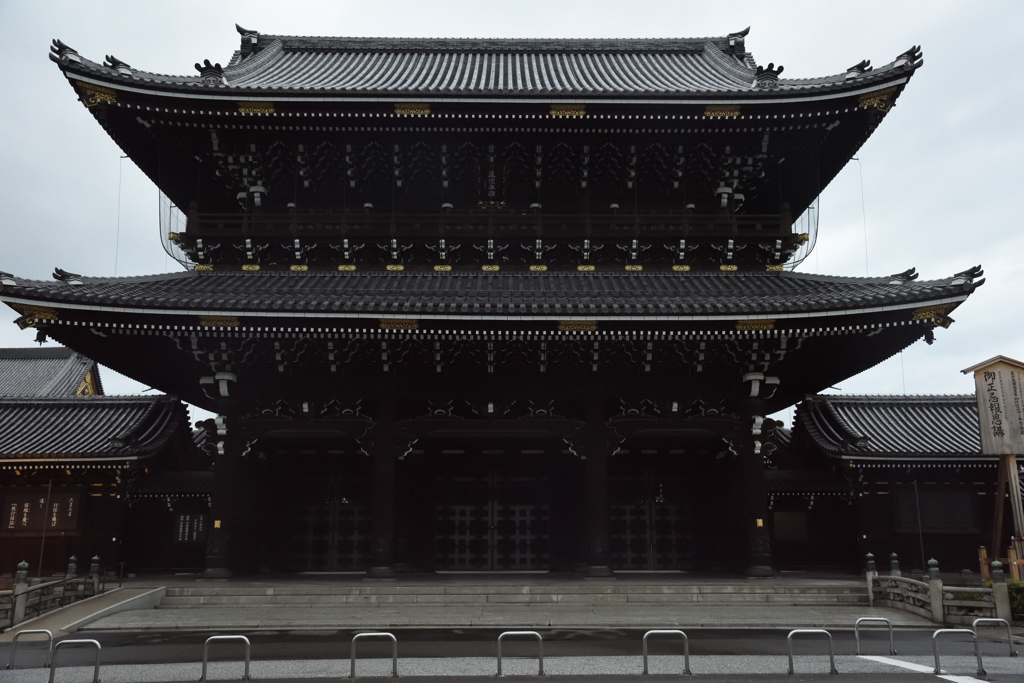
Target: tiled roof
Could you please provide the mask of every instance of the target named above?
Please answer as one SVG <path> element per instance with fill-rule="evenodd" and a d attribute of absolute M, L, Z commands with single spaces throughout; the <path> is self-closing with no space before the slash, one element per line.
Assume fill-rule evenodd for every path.
<path fill-rule="evenodd" d="M 220 94 L 242 91 L 264 94 L 321 92 L 334 95 L 424 98 L 462 96 L 654 97 L 720 94 L 774 97 L 840 89 L 855 89 L 912 74 L 921 64 L 918 54 L 872 70 L 810 79 L 779 79 L 775 87 L 757 87 L 757 66 L 752 55 L 726 38 L 671 39 L 614 39 L 598 40 L 329 38 L 260 35 L 252 47 L 237 53 L 223 70 L 223 81 L 206 83 L 201 75 L 171 76 L 99 64 L 78 56 L 71 63 L 52 56 L 71 72 L 91 74 L 112 81 Z"/>
<path fill-rule="evenodd" d="M 74 396 L 82 386 L 89 372 L 93 371 L 98 382 L 99 374 L 95 362 L 67 348 L 12 348 L 0 350 L 0 396 Z"/>
<path fill-rule="evenodd" d="M 75 396 L 58 398 L 0 398 L 0 460 L 116 460 L 147 457 L 157 452 L 187 420 L 187 412 L 178 400 L 167 396 L 152 397 Z"/>
<path fill-rule="evenodd" d="M 793 314 L 850 310 L 966 297 L 979 283 L 958 279 L 893 283 L 889 278 L 844 278 L 791 272 L 681 273 L 649 271 L 629 273 L 608 271 L 527 273 L 519 272 L 384 272 L 195 271 L 130 278 L 83 278 L 83 285 L 17 279 L 18 284 L 0 287 L 0 300 L 25 300 L 94 306 L 173 310 L 180 312 L 202 311 L 343 314 L 402 314 L 452 318 L 487 315 L 508 317 L 584 315 L 598 318 L 654 315 L 703 316 L 746 314 Z"/>
<path fill-rule="evenodd" d="M 819 396 L 804 401 L 798 407 L 796 415 L 796 431 L 804 430 L 824 452 L 834 457 L 873 459 L 903 459 L 910 458 L 936 460 L 982 457 L 976 399 L 974 395 L 932 396 Z"/>

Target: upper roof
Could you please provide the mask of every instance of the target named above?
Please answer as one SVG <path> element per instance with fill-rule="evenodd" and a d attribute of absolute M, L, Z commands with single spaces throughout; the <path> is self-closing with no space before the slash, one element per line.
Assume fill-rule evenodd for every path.
<path fill-rule="evenodd" d="M 102 394 L 97 363 L 67 348 L 18 348 L 0 349 L 0 396 L 73 396 L 89 393 Z M 92 372 L 93 386 L 89 385 L 89 372 Z"/>
<path fill-rule="evenodd" d="M 946 396 L 814 396 L 798 405 L 795 431 L 804 431 L 822 451 L 831 456 L 846 459 L 925 459 L 930 460 L 991 459 L 982 455 L 976 397 L 970 394 Z"/>
<path fill-rule="evenodd" d="M 187 424 L 187 412 L 177 399 L 166 396 L 153 397 L 73 396 L 69 397 L 18 398 L 0 398 L 0 460 L 34 461 L 129 460 L 152 456 L 169 441 L 175 432 Z"/>
<path fill-rule="evenodd" d="M 470 318 L 523 319 L 571 317 L 641 319 L 645 316 L 728 318 L 737 314 L 803 318 L 815 312 L 833 312 L 950 301 L 961 302 L 982 282 L 960 277 L 930 281 L 824 276 L 793 272 L 680 273 L 661 271 L 626 272 L 620 271 L 526 273 L 522 272 L 324 271 L 196 271 L 127 278 L 81 278 L 81 283 L 17 280 L 17 284 L 0 286 L 0 301 L 43 302 L 125 311 L 158 309 L 179 314 L 200 314 L 205 311 L 278 316 L 377 317 L 397 314 L 414 318 Z"/>
<path fill-rule="evenodd" d="M 222 69 L 219 64 L 195 64 L 200 75 L 172 76 L 138 70 L 109 55 L 103 64 L 87 60 L 57 40 L 51 58 L 67 71 L 139 87 L 237 96 L 243 93 L 260 95 L 325 93 L 344 96 L 467 97 L 487 96 L 604 98 L 613 97 L 664 97 L 693 95 L 778 96 L 858 89 L 910 74 L 923 63 L 916 47 L 886 65 L 874 70 L 864 61 L 841 74 L 813 79 L 780 79 L 781 67 L 759 67 L 745 47 L 745 31 L 718 38 L 668 39 L 589 39 L 585 40 L 301 37 L 266 35 L 240 28 L 242 47 Z"/>

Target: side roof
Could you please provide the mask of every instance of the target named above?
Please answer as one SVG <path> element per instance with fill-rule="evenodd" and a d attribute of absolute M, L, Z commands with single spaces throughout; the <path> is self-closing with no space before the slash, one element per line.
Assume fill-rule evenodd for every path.
<path fill-rule="evenodd" d="M 54 396 L 71 396 L 87 394 L 99 395 L 103 394 L 98 367 L 95 362 L 67 348 L 14 348 L 0 349 L 0 396 L 29 396 L 33 397 Z"/>
<path fill-rule="evenodd" d="M 187 435 L 187 411 L 176 398 L 165 396 L 153 397 L 73 396 L 68 397 L 16 398 L 0 398 L 0 461 L 12 464 L 39 462 L 84 462 L 137 460 L 155 455 L 180 429 Z"/>
<path fill-rule="evenodd" d="M 920 50 L 915 47 L 876 70 L 865 60 L 840 74 L 810 79 L 780 79 L 781 67 L 759 67 L 745 47 L 746 31 L 715 38 L 659 39 L 494 39 L 305 37 L 265 35 L 238 27 L 243 43 L 224 68 L 207 60 L 195 65 L 199 75 L 167 75 L 138 70 L 109 55 L 103 64 L 86 59 L 64 43 L 55 40 L 51 57 L 69 75 L 96 77 L 114 85 L 230 96 L 322 93 L 343 96 L 459 97 L 492 96 L 540 97 L 569 96 L 582 98 L 691 96 L 702 95 L 775 98 L 780 96 L 857 90 L 894 79 L 904 82 L 922 63 Z"/>
<path fill-rule="evenodd" d="M 989 460 L 995 457 L 982 456 L 976 398 L 973 394 L 961 395 L 913 396 L 813 396 L 799 404 L 796 413 L 794 439 L 798 439 L 802 431 L 818 448 L 831 457 L 852 460 Z"/>

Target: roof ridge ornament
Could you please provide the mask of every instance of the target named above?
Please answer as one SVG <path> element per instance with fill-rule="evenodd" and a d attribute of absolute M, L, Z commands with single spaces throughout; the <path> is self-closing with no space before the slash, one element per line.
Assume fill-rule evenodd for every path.
<path fill-rule="evenodd" d="M 248 56 L 256 51 L 255 46 L 257 45 L 259 37 L 259 32 L 241 27 L 237 22 L 235 25 L 236 31 L 241 35 L 241 42 L 240 51 L 244 57 Z"/>
<path fill-rule="evenodd" d="M 981 277 L 984 273 L 981 264 L 958 273 L 954 274 L 951 285 L 955 285 L 981 286 L 986 280 L 982 279 L 975 285 L 974 280 Z"/>
<path fill-rule="evenodd" d="M 51 53 L 57 57 L 61 63 L 65 64 L 70 61 L 81 63 L 81 59 L 78 52 L 58 39 L 52 39 Z"/>
<path fill-rule="evenodd" d="M 56 267 L 53 273 L 53 279 L 64 282 L 70 285 L 82 285 L 83 283 L 81 275 L 69 272 Z"/>
<path fill-rule="evenodd" d="M 845 74 L 845 79 L 855 78 L 874 69 L 873 68 L 869 60 L 862 60 L 862 61 L 848 68 Z"/>
<path fill-rule="evenodd" d="M 903 66 L 910 65 L 914 68 L 920 67 L 923 63 L 923 53 L 920 45 L 915 45 L 897 57 L 893 65 L 895 69 Z"/>
<path fill-rule="evenodd" d="M 750 26 L 741 31 L 728 34 L 727 39 L 730 53 L 735 54 L 745 54 L 745 38 L 750 32 Z"/>
<path fill-rule="evenodd" d="M 916 280 L 919 276 L 914 266 L 912 268 L 897 274 L 890 275 L 890 280 L 889 284 L 896 285 L 902 284 Z"/>
<path fill-rule="evenodd" d="M 755 76 L 755 83 L 758 88 L 774 88 L 778 86 L 779 76 L 785 68 L 781 65 L 776 69 L 774 63 L 769 63 L 768 67 L 757 66 Z"/>
<path fill-rule="evenodd" d="M 211 64 L 210 60 L 206 59 L 201 65 L 198 61 L 195 65 L 196 70 L 200 73 L 203 83 L 212 84 L 227 84 L 223 74 L 224 72 L 222 67 L 219 63 Z"/>
<path fill-rule="evenodd" d="M 17 283 L 13 274 L 5 272 L 0 271 L 0 287 L 7 286 L 16 286 Z"/>
<path fill-rule="evenodd" d="M 122 75 L 131 76 L 134 74 L 129 64 L 123 61 L 118 59 L 112 55 L 106 55 L 105 57 L 104 66 L 115 69 Z"/>

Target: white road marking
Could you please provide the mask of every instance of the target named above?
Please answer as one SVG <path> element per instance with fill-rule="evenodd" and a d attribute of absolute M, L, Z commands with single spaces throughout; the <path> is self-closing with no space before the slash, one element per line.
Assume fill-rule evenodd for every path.
<path fill-rule="evenodd" d="M 903 661 L 881 656 L 860 656 L 860 658 L 869 660 L 884 664 L 905 668 L 916 672 L 925 673 L 934 673 L 934 667 L 926 666 L 914 663 Z M 968 676 L 962 676 L 944 674 L 937 677 L 955 683 L 986 683 L 979 679 Z"/>

